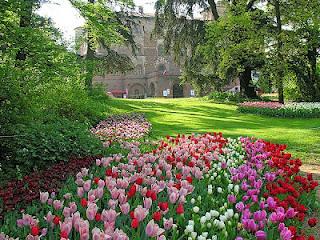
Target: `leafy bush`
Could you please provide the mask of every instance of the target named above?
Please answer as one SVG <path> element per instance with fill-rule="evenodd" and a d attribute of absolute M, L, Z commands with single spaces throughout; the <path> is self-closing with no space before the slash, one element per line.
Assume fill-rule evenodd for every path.
<path fill-rule="evenodd" d="M 95 124 L 106 116 L 104 112 L 107 108 L 107 102 L 109 99 L 105 93 L 102 88 L 95 88 L 89 92 L 81 87 L 81 85 L 69 84 L 61 84 L 49 89 L 44 93 L 35 99 L 35 104 L 37 104 L 35 112 L 39 109 L 39 118 L 48 121 L 55 121 L 56 118 L 66 118 L 73 121 L 79 121 L 91 124 Z"/>
<path fill-rule="evenodd" d="M 242 102 L 246 100 L 247 99 L 243 97 L 239 94 L 241 93 L 223 92 L 219 92 L 215 91 L 215 92 L 210 93 L 208 97 L 209 100 L 212 100 L 219 103 L 238 103 Z"/>
<path fill-rule="evenodd" d="M 59 121 L 52 123 L 45 124 L 39 123 L 34 123 L 26 125 L 17 125 L 13 131 L 15 135 L 15 139 L 7 139 L 1 143 L 7 147 L 6 155 L 1 162 L 2 168 L 2 172 L 0 172 L 0 179 L 4 179 L 9 171 L 11 176 L 14 171 L 18 170 L 18 174 L 23 174 L 34 169 L 41 169 L 59 161 L 66 161 L 71 157 L 76 157 L 94 155 L 101 153 L 102 149 L 102 145 L 100 141 L 93 136 L 89 131 L 87 125 L 85 124 L 64 119 L 60 119 Z"/>
<path fill-rule="evenodd" d="M 259 106 L 255 104 L 252 104 L 244 103 L 239 105 L 238 110 L 239 112 L 246 113 L 250 113 L 263 115 L 275 117 L 296 118 L 315 118 L 320 117 L 320 103 L 295 103 L 287 104 L 282 106 L 274 107 L 271 106 L 270 103 L 265 103 L 265 106 Z"/>

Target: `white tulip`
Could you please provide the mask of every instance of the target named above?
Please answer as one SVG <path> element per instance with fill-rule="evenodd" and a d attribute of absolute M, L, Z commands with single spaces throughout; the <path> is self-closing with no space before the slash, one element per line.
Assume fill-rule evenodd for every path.
<path fill-rule="evenodd" d="M 223 215 L 220 215 L 219 219 L 223 222 L 225 222 L 227 219 L 227 217 Z"/>
<path fill-rule="evenodd" d="M 209 228 L 209 230 L 212 226 L 212 225 L 209 221 L 207 224 L 207 228 Z"/>
<path fill-rule="evenodd" d="M 198 209 L 200 208 L 196 206 L 194 207 L 193 208 L 193 212 L 198 213 L 200 209 Z"/>
<path fill-rule="evenodd" d="M 225 223 L 223 221 L 219 221 L 218 226 L 218 228 L 223 229 L 225 228 Z"/>
<path fill-rule="evenodd" d="M 208 212 L 207 211 L 205 215 L 206 219 L 207 220 L 209 221 L 211 218 L 211 214 Z"/>
<path fill-rule="evenodd" d="M 185 230 L 185 231 L 190 233 L 194 231 L 194 229 L 193 225 L 187 225 L 186 229 Z"/>
<path fill-rule="evenodd" d="M 197 233 L 196 232 L 192 232 L 191 235 L 192 238 L 195 239 L 197 235 Z"/>
<path fill-rule="evenodd" d="M 200 219 L 200 223 L 203 224 L 205 224 L 206 220 L 206 217 L 204 216 L 203 215 Z"/>
<path fill-rule="evenodd" d="M 235 185 L 234 188 L 235 193 L 239 193 L 239 185 Z"/>
<path fill-rule="evenodd" d="M 195 203 L 195 199 L 193 197 L 190 202 L 192 203 L 190 204 L 194 204 Z"/>
<path fill-rule="evenodd" d="M 223 191 L 221 187 L 218 187 L 217 189 L 218 193 L 222 193 L 222 191 Z"/>
<path fill-rule="evenodd" d="M 200 240 L 206 240 L 206 238 L 200 235 L 200 237 L 199 235 L 197 239 Z"/>
<path fill-rule="evenodd" d="M 202 235 L 203 237 L 207 238 L 208 234 L 208 232 L 203 232 Z"/>
<path fill-rule="evenodd" d="M 232 218 L 234 214 L 234 213 L 233 209 L 227 209 L 227 213 L 230 219 L 231 218 Z"/>

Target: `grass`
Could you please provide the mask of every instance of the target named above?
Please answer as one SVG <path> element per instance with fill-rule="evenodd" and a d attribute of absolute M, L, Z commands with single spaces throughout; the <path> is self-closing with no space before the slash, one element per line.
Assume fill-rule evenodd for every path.
<path fill-rule="evenodd" d="M 201 99 L 193 98 L 195 99 L 156 99 L 134 100 L 114 99 L 110 102 L 109 111 L 120 113 L 136 111 L 145 113 L 148 119 L 153 123 L 152 138 L 159 138 L 168 135 L 187 134 L 209 132 L 223 132 L 226 137 L 251 136 L 265 139 L 274 142 L 288 145 L 288 151 L 292 153 L 295 157 L 301 158 L 304 163 L 320 165 L 320 119 L 292 119 L 276 118 L 238 113 L 236 110 L 236 106 L 230 105 L 212 103 Z"/>

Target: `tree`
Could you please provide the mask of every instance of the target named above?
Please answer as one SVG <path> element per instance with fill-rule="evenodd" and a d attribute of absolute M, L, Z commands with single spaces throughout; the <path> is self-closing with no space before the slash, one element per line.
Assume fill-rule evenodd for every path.
<path fill-rule="evenodd" d="M 85 62 L 86 66 L 86 82 L 88 89 L 92 89 L 92 80 L 95 74 L 100 70 L 100 73 L 116 71 L 126 71 L 132 69 L 131 61 L 129 57 L 119 54 L 111 48 L 112 46 L 118 44 L 125 44 L 132 47 L 131 48 L 134 53 L 136 48 L 131 29 L 132 23 L 129 15 L 124 10 L 134 6 L 131 0 L 115 1 L 116 6 L 121 7 L 121 11 L 114 11 L 111 5 L 112 1 L 102 0 L 89 0 L 86 2 L 79 0 L 70 0 L 74 7 L 78 9 L 81 15 L 86 21 L 84 28 L 85 34 L 78 44 L 86 44 Z M 107 54 L 98 56 L 95 51 L 100 48 L 106 50 Z"/>
<path fill-rule="evenodd" d="M 218 49 L 213 50 L 214 46 L 210 49 L 212 51 L 210 58 L 211 67 L 203 60 L 202 51 L 199 51 L 199 47 L 207 45 L 210 35 L 206 34 L 206 24 L 210 28 L 217 26 L 223 17 L 219 15 L 217 3 L 213 0 L 207 1 L 190 1 L 172 0 L 166 1 L 158 0 L 156 3 L 156 25 L 155 32 L 165 40 L 165 46 L 167 51 L 172 51 L 176 60 L 183 68 L 183 79 L 196 85 L 202 85 L 202 87 L 198 86 L 198 88 L 203 90 L 210 85 L 220 90 L 223 85 L 227 83 L 229 79 L 221 79 L 221 76 L 230 75 L 231 68 L 223 68 L 227 71 L 223 75 L 220 63 L 223 60 Z M 250 97 L 255 97 L 255 91 L 252 86 L 251 75 L 251 70 L 262 63 L 259 62 L 253 66 L 243 62 L 241 68 L 237 66 L 238 71 L 241 82 L 241 89 L 243 89 L 243 94 Z M 235 16 L 239 14 L 239 9 L 241 8 L 242 13 L 255 12 L 254 3 L 258 1 L 230 1 L 230 3 L 224 3 L 232 9 L 226 13 Z M 194 16 L 196 7 L 201 8 L 203 12 L 207 12 L 211 13 L 214 23 L 198 19 Z M 213 39 L 211 44 L 215 45 L 215 40 Z M 227 51 L 224 57 L 226 61 Z M 239 63 L 238 61 L 233 61 Z"/>
<path fill-rule="evenodd" d="M 264 65 L 264 48 L 263 27 L 266 21 L 266 19 L 262 11 L 253 8 L 248 12 L 248 3 L 245 1 L 239 1 L 235 4 L 232 4 L 228 6 L 226 14 L 219 19 L 219 21 L 210 23 L 207 26 L 206 44 L 201 47 L 205 60 L 206 58 L 208 68 L 214 68 L 222 81 L 229 83 L 239 76 L 241 91 L 242 95 L 251 98 L 255 98 L 256 96 L 255 88 L 252 83 L 251 74 L 252 71 L 260 68 Z"/>
<path fill-rule="evenodd" d="M 317 68 L 320 44 L 320 19 L 319 12 L 320 8 L 319 1 L 309 1 L 305 0 L 299 1 L 293 0 L 295 1 L 285 2 L 285 6 L 283 9 L 283 13 L 285 20 L 291 27 L 290 31 L 287 31 L 288 39 L 285 45 L 286 51 L 290 53 L 288 57 L 288 64 L 289 70 L 295 74 L 297 79 L 297 83 L 304 101 L 320 101 L 320 79 L 319 72 Z"/>

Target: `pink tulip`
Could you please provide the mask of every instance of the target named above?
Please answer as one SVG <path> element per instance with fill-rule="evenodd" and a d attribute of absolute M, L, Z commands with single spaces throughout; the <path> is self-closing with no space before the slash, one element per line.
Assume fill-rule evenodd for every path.
<path fill-rule="evenodd" d="M 108 205 L 111 209 L 115 209 L 118 204 L 118 200 L 109 199 L 108 204 Z"/>
<path fill-rule="evenodd" d="M 50 210 L 44 218 L 45 219 L 47 223 L 52 223 L 54 217 L 51 212 Z"/>
<path fill-rule="evenodd" d="M 118 197 L 119 203 L 122 204 L 126 203 L 127 201 L 127 197 L 124 195 L 126 194 L 120 193 Z"/>
<path fill-rule="evenodd" d="M 98 208 L 96 204 L 94 203 L 89 203 L 88 207 L 86 211 L 86 213 L 87 219 L 91 221 L 94 220 L 96 215 L 98 211 Z"/>
<path fill-rule="evenodd" d="M 136 219 L 140 222 L 143 221 L 148 214 L 149 213 L 148 209 L 144 208 L 140 205 L 134 210 L 134 215 Z"/>
<path fill-rule="evenodd" d="M 77 190 L 77 195 L 81 198 L 82 198 L 84 194 L 84 190 L 83 187 L 78 187 Z"/>
<path fill-rule="evenodd" d="M 161 228 L 157 225 L 159 224 L 155 224 L 153 218 L 147 225 L 145 229 L 145 231 L 148 237 L 156 237 L 161 235 L 162 233 L 163 235 L 164 229 Z"/>
<path fill-rule="evenodd" d="M 125 204 L 120 205 L 121 212 L 126 215 L 128 214 L 130 210 L 130 206 L 129 203 L 125 203 Z"/>
<path fill-rule="evenodd" d="M 172 229 L 171 228 L 173 225 L 173 218 L 166 219 L 164 218 L 163 217 L 164 227 L 166 230 Z"/>
<path fill-rule="evenodd" d="M 80 236 L 80 240 L 89 240 L 89 230 L 90 232 L 89 227 L 89 222 L 86 220 L 80 220 L 79 231 Z"/>
<path fill-rule="evenodd" d="M 109 210 L 105 210 L 105 208 L 102 212 L 102 215 L 101 216 L 103 221 L 106 222 L 115 222 L 116 218 L 117 218 L 117 214 L 115 210 L 111 209 Z"/>
<path fill-rule="evenodd" d="M 77 204 L 75 202 L 71 202 L 70 201 L 69 206 L 71 213 L 75 213 L 77 210 Z"/>
<path fill-rule="evenodd" d="M 152 204 L 152 199 L 150 198 L 146 198 L 143 200 L 144 206 L 144 208 L 149 209 L 151 208 Z"/>
<path fill-rule="evenodd" d="M 49 193 L 47 192 L 40 192 L 40 200 L 42 204 L 43 202 L 43 204 L 47 202 L 49 197 Z"/>
<path fill-rule="evenodd" d="M 91 189 L 91 180 L 88 180 L 84 182 L 83 187 L 84 191 L 87 192 Z"/>
<path fill-rule="evenodd" d="M 70 193 L 66 193 L 66 195 L 65 193 L 63 197 L 67 200 L 69 200 L 72 196 L 72 194 Z"/>
<path fill-rule="evenodd" d="M 101 160 L 100 159 L 96 159 L 96 166 L 100 166 L 101 164 Z"/>
<path fill-rule="evenodd" d="M 169 199 L 170 203 L 175 204 L 179 197 L 179 196 L 176 192 L 172 192 L 169 196 Z"/>
<path fill-rule="evenodd" d="M 53 202 L 53 206 L 55 210 L 57 210 L 62 209 L 63 205 L 63 201 L 58 200 L 54 200 Z"/>
<path fill-rule="evenodd" d="M 64 207 L 63 212 L 63 214 L 65 218 L 70 217 L 71 213 L 71 209 L 68 207 Z"/>
<path fill-rule="evenodd" d="M 65 232 L 69 235 L 72 229 L 72 218 L 66 218 L 64 222 L 60 222 L 60 230 L 61 232 Z"/>

